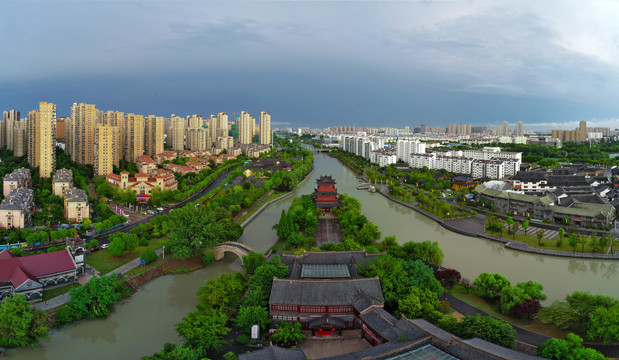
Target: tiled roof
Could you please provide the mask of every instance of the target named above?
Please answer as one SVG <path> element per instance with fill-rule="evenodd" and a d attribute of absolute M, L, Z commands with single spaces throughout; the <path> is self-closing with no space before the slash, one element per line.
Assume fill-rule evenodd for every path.
<path fill-rule="evenodd" d="M 155 163 L 153 159 L 152 159 L 147 155 L 141 155 L 137 157 L 137 159 L 138 161 L 144 163 L 153 164 Z"/>
<path fill-rule="evenodd" d="M 10 257 L 11 253 L 7 250 L 0 252 L 0 282 L 18 282 L 23 280 L 23 276 L 36 278 L 43 276 L 65 271 L 77 269 L 77 267 L 72 257 L 67 249 L 64 250 L 22 257 Z M 20 267 L 24 274 L 15 270 Z M 17 285 L 21 285 L 23 281 Z M 4 254 L 9 253 L 10 255 Z"/>
<path fill-rule="evenodd" d="M 149 175 L 145 173 L 137 173 L 136 175 L 135 173 L 135 178 L 141 177 L 139 178 L 145 177 L 149 177 Z"/>
<path fill-rule="evenodd" d="M 72 170 L 70 169 L 63 169 L 65 168 L 57 170 L 53 177 L 53 181 L 54 183 L 65 182 L 71 182 L 73 178 Z"/>
<path fill-rule="evenodd" d="M 6 175 L 5 174 L 4 180 L 7 181 L 13 181 L 18 180 L 24 176 L 28 176 L 30 172 L 28 168 L 23 167 L 18 169 L 17 169 L 10 173 Z"/>
<path fill-rule="evenodd" d="M 384 300 L 379 279 L 376 277 L 372 278 L 368 278 L 337 280 L 302 280 L 280 279 L 274 278 L 269 303 L 278 304 L 311 305 L 351 305 L 356 297 L 360 292 L 364 293 L 367 297 L 377 304 L 382 304 Z"/>

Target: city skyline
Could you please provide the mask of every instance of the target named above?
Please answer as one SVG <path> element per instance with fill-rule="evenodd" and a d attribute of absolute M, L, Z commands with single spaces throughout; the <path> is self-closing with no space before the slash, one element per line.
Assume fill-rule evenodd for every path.
<path fill-rule="evenodd" d="M 543 3 L 522 7 L 518 3 L 475 1 L 471 2 L 303 2 L 245 3 L 211 2 L 201 3 L 165 2 L 92 2 L 67 5 L 22 2 L 3 4 L 4 21 L 0 25 L 0 45 L 17 55 L 0 59 L 0 110 L 17 109 L 25 113 L 41 100 L 59 104 L 58 117 L 69 116 L 69 108 L 62 105 L 75 102 L 96 103 L 100 108 L 160 116 L 175 113 L 204 114 L 205 110 L 240 109 L 256 114 L 267 107 L 276 120 L 271 125 L 320 128 L 335 124 L 363 126 L 377 125 L 398 127 L 427 123 L 430 127 L 461 123 L 489 126 L 522 121 L 528 129 L 577 128 L 579 121 L 615 128 L 619 107 L 613 97 L 619 88 L 619 53 L 615 20 L 619 7 L 616 3 Z M 106 21 L 90 21 L 93 12 Z"/>

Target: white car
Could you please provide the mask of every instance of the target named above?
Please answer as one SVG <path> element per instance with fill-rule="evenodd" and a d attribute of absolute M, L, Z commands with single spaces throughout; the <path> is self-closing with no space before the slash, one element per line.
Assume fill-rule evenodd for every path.
<path fill-rule="evenodd" d="M 101 245 L 101 248 L 104 249 L 108 248 L 109 244 L 105 244 Z"/>

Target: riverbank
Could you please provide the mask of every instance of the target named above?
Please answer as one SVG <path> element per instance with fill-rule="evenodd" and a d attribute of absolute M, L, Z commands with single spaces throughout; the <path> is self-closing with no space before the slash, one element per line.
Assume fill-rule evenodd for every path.
<path fill-rule="evenodd" d="M 573 258 L 589 259 L 612 260 L 619 260 L 619 254 L 594 254 L 531 248 L 528 244 L 487 234 L 483 230 L 479 231 L 478 222 L 473 222 L 469 219 L 464 219 L 444 220 L 426 211 L 415 205 L 395 198 L 389 194 L 387 189 L 378 188 L 380 194 L 392 201 L 412 209 L 436 222 L 446 229 L 463 235 L 483 238 L 497 242 L 502 243 L 505 248 L 525 252 L 543 255 Z M 329 153 L 329 156 L 336 159 L 343 165 L 352 170 L 361 179 L 366 182 L 369 181 L 363 175 L 356 171 L 342 159 Z"/>

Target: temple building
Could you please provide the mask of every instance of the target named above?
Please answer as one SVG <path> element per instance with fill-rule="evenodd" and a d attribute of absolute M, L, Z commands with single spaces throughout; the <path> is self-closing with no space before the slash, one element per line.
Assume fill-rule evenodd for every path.
<path fill-rule="evenodd" d="M 337 208 L 341 206 L 341 202 L 339 200 L 337 191 L 335 187 L 336 183 L 334 179 L 330 176 L 322 175 L 317 181 L 317 187 L 314 192 L 314 198 L 313 200 L 316 206 L 320 208 L 324 212 L 330 212 L 332 208 Z"/>

